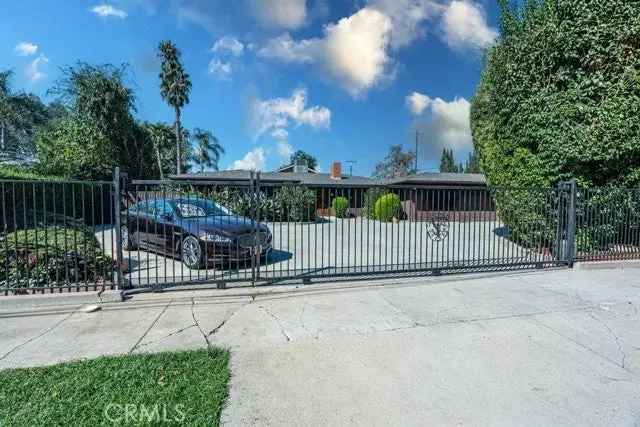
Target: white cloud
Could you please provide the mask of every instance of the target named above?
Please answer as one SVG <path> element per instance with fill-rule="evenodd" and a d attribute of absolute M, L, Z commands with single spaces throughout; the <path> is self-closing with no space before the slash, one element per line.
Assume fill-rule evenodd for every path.
<path fill-rule="evenodd" d="M 229 36 L 225 36 L 216 41 L 211 50 L 216 53 L 221 52 L 221 53 L 228 52 L 234 56 L 238 57 L 243 55 L 244 51 L 244 45 L 237 38 Z"/>
<path fill-rule="evenodd" d="M 91 12 L 99 16 L 104 17 L 116 17 L 122 19 L 126 18 L 127 14 L 125 11 L 108 4 L 101 4 L 95 6 L 91 8 Z"/>
<path fill-rule="evenodd" d="M 284 161 L 288 162 L 290 159 L 294 151 L 292 146 L 285 140 L 279 140 L 276 144 L 276 151 L 279 157 Z"/>
<path fill-rule="evenodd" d="M 442 6 L 437 0 L 369 0 L 368 5 L 372 8 L 377 10 L 389 17 L 392 23 L 391 36 L 391 46 L 394 48 L 400 48 L 408 45 L 416 39 L 424 36 L 426 32 L 423 23 L 437 15 L 442 10 Z"/>
<path fill-rule="evenodd" d="M 418 92 L 414 92 L 406 97 L 406 104 L 409 109 L 413 115 L 419 116 L 428 106 L 431 101 L 427 95 L 422 94 Z"/>
<path fill-rule="evenodd" d="M 208 66 L 208 72 L 212 75 L 221 80 L 230 80 L 232 75 L 233 69 L 232 64 L 228 62 L 221 61 L 217 59 L 212 59 Z"/>
<path fill-rule="evenodd" d="M 26 73 L 29 80 L 33 83 L 37 82 L 41 80 L 46 77 L 46 74 L 42 71 L 42 67 L 48 64 L 49 60 L 47 57 L 41 54 L 40 56 L 36 58 L 27 66 Z"/>
<path fill-rule="evenodd" d="M 289 98 L 278 98 L 267 100 L 256 99 L 252 103 L 250 112 L 254 137 L 257 138 L 266 133 L 270 133 L 275 139 L 282 139 L 288 135 L 287 128 L 291 125 L 299 126 L 303 125 L 307 125 L 315 129 L 329 129 L 331 121 L 331 112 L 328 108 L 320 106 L 314 106 L 307 108 L 307 93 L 305 89 L 296 89 Z"/>
<path fill-rule="evenodd" d="M 21 42 L 16 45 L 14 50 L 18 55 L 23 56 L 30 56 L 36 54 L 38 50 L 38 46 L 30 42 Z"/>
<path fill-rule="evenodd" d="M 391 20 L 384 14 L 377 10 L 365 7 L 349 17 L 343 18 L 336 23 L 325 26 L 323 37 L 295 41 L 288 34 L 269 40 L 259 52 L 262 57 L 279 59 L 285 62 L 318 63 L 326 75 L 335 81 L 354 97 L 359 96 L 388 78 L 391 61 L 388 51 L 392 26 Z"/>
<path fill-rule="evenodd" d="M 289 134 L 287 130 L 283 128 L 276 128 L 271 132 L 271 136 L 278 141 L 286 141 L 288 138 Z"/>
<path fill-rule="evenodd" d="M 307 15 L 306 0 L 250 0 L 250 7 L 255 17 L 263 26 L 271 28 L 288 29 L 296 29 L 302 26 L 305 22 Z"/>
<path fill-rule="evenodd" d="M 322 44 L 320 39 L 312 39 L 297 41 L 293 39 L 289 33 L 285 33 L 280 36 L 268 40 L 263 47 L 258 50 L 258 55 L 265 58 L 277 59 L 287 63 L 310 63 L 315 61 L 320 57 Z"/>
<path fill-rule="evenodd" d="M 470 103 L 464 98 L 457 98 L 448 102 L 440 98 L 431 98 L 425 95 L 418 94 L 420 99 L 419 106 L 425 105 L 416 123 L 416 127 L 421 133 L 421 145 L 422 149 L 421 156 L 430 159 L 438 159 L 443 148 L 452 148 L 458 156 L 465 155 L 473 149 L 473 145 L 470 124 Z"/>
<path fill-rule="evenodd" d="M 251 170 L 256 170 L 260 171 L 264 169 L 266 164 L 266 156 L 264 148 L 260 147 L 256 147 L 250 151 L 245 155 L 243 159 L 234 161 L 230 168 L 230 169 Z"/>
<path fill-rule="evenodd" d="M 468 0 L 454 0 L 448 6 L 443 14 L 441 23 L 444 41 L 452 48 L 460 50 L 466 48 L 477 49 L 483 49 L 491 45 L 498 36 L 497 30 L 488 26 L 483 8 Z"/>

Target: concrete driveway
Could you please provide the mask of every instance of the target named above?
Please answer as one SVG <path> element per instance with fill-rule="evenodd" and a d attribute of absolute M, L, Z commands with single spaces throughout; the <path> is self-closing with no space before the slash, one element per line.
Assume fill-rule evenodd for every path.
<path fill-rule="evenodd" d="M 232 353 L 232 377 L 230 398 L 221 420 L 228 425 L 558 425 L 637 426 L 640 422 L 640 268 L 605 270 L 560 270 L 515 274 L 446 277 L 426 279 L 307 286 L 303 288 L 270 288 L 248 293 L 238 290 L 142 294 L 125 303 L 103 304 L 103 311 L 87 314 L 75 311 L 77 304 L 28 310 L 0 309 L 0 367 L 31 366 L 97 355 L 198 348 L 208 344 L 228 347 Z"/>
<path fill-rule="evenodd" d="M 274 278 L 294 276 L 311 272 L 339 272 L 413 269 L 438 267 L 446 263 L 485 264 L 524 260 L 531 262 L 551 261 L 551 257 L 525 249 L 506 238 L 504 225 L 500 220 L 488 221 L 450 222 L 445 235 L 440 240 L 430 235 L 431 222 L 401 221 L 397 223 L 388 223 L 362 218 L 338 219 L 332 218 L 323 218 L 317 223 L 267 223 L 273 235 L 273 250 L 260 269 L 261 278 Z M 226 280 L 251 281 L 250 264 L 203 269 L 189 269 L 180 260 L 141 250 L 123 253 L 130 266 L 130 271 L 126 276 L 134 286 L 152 286 L 157 283 L 188 282 Z M 96 236 L 110 257 L 115 253 L 113 228 L 97 229 Z"/>

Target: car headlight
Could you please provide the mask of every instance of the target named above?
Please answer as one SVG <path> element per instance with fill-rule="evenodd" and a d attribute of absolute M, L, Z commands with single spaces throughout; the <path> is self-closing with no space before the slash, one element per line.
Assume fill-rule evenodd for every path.
<path fill-rule="evenodd" d="M 227 237 L 217 234 L 205 234 L 201 239 L 207 242 L 223 243 L 227 243 L 231 242 L 231 239 Z"/>

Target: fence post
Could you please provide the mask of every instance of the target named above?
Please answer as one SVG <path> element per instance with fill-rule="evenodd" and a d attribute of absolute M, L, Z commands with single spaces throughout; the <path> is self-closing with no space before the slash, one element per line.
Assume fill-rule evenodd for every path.
<path fill-rule="evenodd" d="M 575 249 L 577 214 L 577 181 L 574 179 L 568 182 L 568 186 L 570 190 L 569 199 L 569 205 L 567 223 L 567 244 L 565 258 L 570 268 L 573 268 L 575 257 Z"/>
<path fill-rule="evenodd" d="M 121 184 L 120 167 L 115 167 L 113 182 L 114 188 L 114 200 L 113 207 L 114 205 L 115 227 L 114 231 L 115 233 L 116 255 L 116 289 L 122 289 L 122 270 L 123 256 L 121 226 Z"/>
<path fill-rule="evenodd" d="M 252 169 L 250 172 L 250 190 L 249 188 L 250 196 L 250 213 L 252 228 L 252 235 L 255 231 L 256 209 L 256 190 L 255 173 Z M 255 256 L 254 249 L 252 246 L 251 251 L 251 285 L 255 287 L 256 281 L 256 277 Z M 255 234 L 254 237 L 255 240 Z"/>

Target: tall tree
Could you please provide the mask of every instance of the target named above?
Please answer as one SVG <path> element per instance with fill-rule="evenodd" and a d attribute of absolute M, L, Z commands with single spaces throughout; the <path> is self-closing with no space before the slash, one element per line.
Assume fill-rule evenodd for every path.
<path fill-rule="evenodd" d="M 191 87 L 190 77 L 185 71 L 180 61 L 180 52 L 174 44 L 170 41 L 163 41 L 159 44 L 158 55 L 162 61 L 160 77 L 161 83 L 160 82 L 161 97 L 175 110 L 176 160 L 176 173 L 181 174 L 181 160 L 180 145 L 182 141 L 181 122 L 181 111 L 184 106 L 189 103 L 189 98 Z"/>
<path fill-rule="evenodd" d="M 317 159 L 312 155 L 306 152 L 301 150 L 297 150 L 297 151 L 293 153 L 290 157 L 290 165 L 294 165 L 300 160 L 306 161 L 308 168 L 316 170 L 317 166 Z"/>
<path fill-rule="evenodd" d="M 411 151 L 404 152 L 401 145 L 394 145 L 390 147 L 389 152 L 383 161 L 376 164 L 373 176 L 377 178 L 391 178 L 407 176 L 407 175 L 416 174 L 414 161 L 415 159 L 415 153 Z"/>
<path fill-rule="evenodd" d="M 4 154 L 6 147 L 6 139 L 5 135 L 8 124 L 13 120 L 14 112 L 11 104 L 10 84 L 10 80 L 13 74 L 12 70 L 8 70 L 0 72 L 0 148 Z"/>
<path fill-rule="evenodd" d="M 213 168 L 214 170 L 218 170 L 218 163 L 221 156 L 225 151 L 217 138 L 209 131 L 195 128 L 192 137 L 195 143 L 195 146 L 193 150 L 193 159 L 200 167 L 200 171 L 204 172 L 205 168 Z"/>
<path fill-rule="evenodd" d="M 141 143 L 135 135 L 135 121 L 133 117 L 135 110 L 135 98 L 132 90 L 125 85 L 124 80 L 128 69 L 125 65 L 118 67 L 108 64 L 96 66 L 84 63 L 78 63 L 77 65 L 63 69 L 62 76 L 49 91 L 68 107 L 75 117 L 101 132 L 109 143 L 103 148 L 108 151 L 105 155 L 112 159 L 113 164 L 120 166 L 132 176 L 141 176 L 144 172 L 140 170 L 141 160 L 144 154 L 141 148 Z"/>
<path fill-rule="evenodd" d="M 474 149 L 469 155 L 464 167 L 464 173 L 476 174 L 481 173 L 480 165 L 479 160 L 477 154 Z"/>
<path fill-rule="evenodd" d="M 444 148 L 441 156 L 440 165 L 439 169 L 441 173 L 460 173 L 463 171 L 463 167 L 456 164 L 454 156 L 453 149 Z"/>
<path fill-rule="evenodd" d="M 4 159 L 15 160 L 27 160 L 32 159 L 35 152 L 35 135 L 38 129 L 46 125 L 53 120 L 66 114 L 66 110 L 55 103 L 48 106 L 36 95 L 24 92 L 12 93 L 10 82 L 13 74 L 9 69 L 0 73 L 0 152 Z"/>
<path fill-rule="evenodd" d="M 166 147 L 172 138 L 169 137 L 172 135 L 167 135 L 167 130 L 165 125 L 161 123 L 145 123 L 143 126 L 148 133 L 149 137 L 153 146 L 160 178 L 162 180 L 164 180 L 164 171 L 161 151 L 161 147 Z"/>

